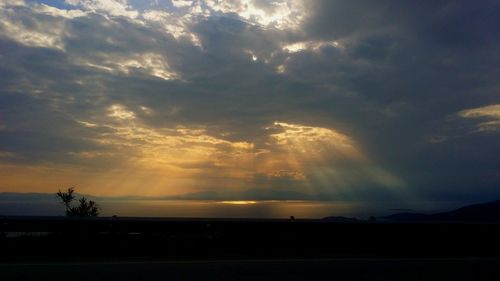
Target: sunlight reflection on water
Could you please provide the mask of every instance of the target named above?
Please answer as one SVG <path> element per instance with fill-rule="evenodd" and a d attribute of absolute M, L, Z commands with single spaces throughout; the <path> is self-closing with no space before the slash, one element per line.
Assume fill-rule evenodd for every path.
<path fill-rule="evenodd" d="M 101 208 L 101 216 L 138 217 L 165 217 L 220 218 L 289 218 L 293 216 L 297 218 L 322 218 L 330 216 L 340 216 L 362 218 L 367 218 L 371 216 L 382 216 L 400 212 L 415 212 L 432 213 L 449 210 L 463 206 L 464 202 L 428 202 L 421 203 L 417 202 L 411 205 L 404 205 L 399 202 L 372 202 L 371 204 L 360 202 L 303 201 L 299 200 L 284 201 L 274 200 L 261 201 L 255 200 L 214 201 L 206 200 L 139 200 L 109 199 L 97 198 L 97 202 Z M 58 201 L 54 200 L 28 201 L 0 200 L 0 216 L 64 216 L 64 209 Z M 400 209 L 402 207 L 407 209 Z"/>
<path fill-rule="evenodd" d="M 311 201 L 209 201 L 187 200 L 119 200 L 115 201 L 106 201 L 101 203 L 103 216 L 113 216 L 111 215 L 126 216 L 163 217 L 203 217 L 207 218 L 211 217 L 228 218 L 288 218 L 291 216 L 298 218 L 322 218 L 328 216 L 333 216 L 360 215 L 360 206 L 355 204 Z"/>
<path fill-rule="evenodd" d="M 242 205 L 255 204 L 258 202 L 256 201 L 221 201 L 216 203 L 227 204 Z"/>

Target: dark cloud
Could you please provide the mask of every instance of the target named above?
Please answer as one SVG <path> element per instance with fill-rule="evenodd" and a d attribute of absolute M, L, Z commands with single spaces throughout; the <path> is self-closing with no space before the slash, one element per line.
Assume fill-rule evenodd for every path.
<path fill-rule="evenodd" d="M 498 160 L 499 131 L 479 132 L 476 128 L 477 121 L 457 115 L 462 110 L 498 104 L 498 62 L 497 1 L 443 1 L 434 2 L 392 1 L 363 2 L 331 1 L 304 1 L 305 17 L 299 28 L 280 28 L 262 24 L 233 10 L 191 15 L 188 21 L 172 13 L 161 22 L 144 19 L 145 8 L 134 4 L 127 9 L 138 8 L 138 17 L 89 10 L 82 16 L 57 16 L 41 12 L 37 5 L 2 10 L 5 16 L 0 27 L 0 152 L 13 153 L 0 161 L 12 163 L 49 163 L 107 167 L 140 157 L 139 146 L 162 139 L 144 140 L 146 135 L 182 136 L 180 129 L 203 130 L 203 136 L 217 139 L 213 159 L 204 159 L 172 165 L 182 169 L 221 173 L 228 168 L 221 164 L 227 155 L 241 153 L 231 146 L 235 142 L 252 143 L 254 153 L 261 151 L 284 152 L 273 140 L 272 135 L 283 131 L 271 127 L 275 121 L 329 129 L 349 136 L 367 160 L 337 161 L 313 163 L 304 171 L 312 190 L 304 190 L 304 183 L 290 177 L 294 171 L 285 167 L 272 172 L 286 171 L 278 178 L 255 170 L 234 194 L 252 199 L 355 199 L 390 200 L 406 196 L 412 200 L 462 200 L 500 196 L 493 188 L 500 183 Z M 123 111 L 134 113 L 133 119 L 117 120 L 109 116 L 112 105 L 120 105 Z M 272 15 L 278 8 L 257 0 L 255 6 Z M 132 127 L 142 137 L 133 139 L 124 132 Z M 404 186 L 395 192 L 388 182 L 397 180 Z M 208 198 L 210 194 L 227 191 L 203 191 L 194 195 Z M 108 142 L 113 138 L 128 143 L 121 146 Z M 165 27 L 166 20 L 176 28 L 176 33 Z M 17 37 L 11 24 L 18 24 L 17 32 L 26 35 Z M 81 159 L 85 153 L 94 153 L 92 158 Z M 285 49 L 295 43 L 298 50 Z M 176 138 L 184 144 L 193 142 Z M 258 186 L 269 186 L 268 192 Z"/>

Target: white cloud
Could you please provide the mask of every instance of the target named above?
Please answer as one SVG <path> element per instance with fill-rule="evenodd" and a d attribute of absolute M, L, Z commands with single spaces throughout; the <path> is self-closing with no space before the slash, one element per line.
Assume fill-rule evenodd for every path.
<path fill-rule="evenodd" d="M 86 16 L 88 14 L 87 13 L 81 10 L 77 9 L 73 9 L 69 10 L 61 9 L 43 4 L 39 5 L 35 5 L 32 7 L 33 11 L 34 11 L 41 14 L 49 15 L 53 17 L 60 17 L 64 18 L 69 19 Z"/>
<path fill-rule="evenodd" d="M 207 0 L 206 5 L 215 12 L 230 13 L 236 14 L 241 18 L 251 23 L 267 27 L 271 27 L 279 29 L 298 29 L 298 28 L 306 16 L 302 1 L 292 1 L 288 0 L 276 1 L 269 1 L 269 2 L 254 0 L 238 0 L 234 1 L 212 0 Z"/>
<path fill-rule="evenodd" d="M 67 4 L 81 7 L 86 10 L 98 13 L 104 13 L 113 16 L 122 16 L 133 19 L 137 18 L 139 15 L 139 11 L 135 10 L 129 5 L 127 0 L 64 0 Z"/>
<path fill-rule="evenodd" d="M 193 1 L 189 0 L 172 0 L 172 4 L 176 7 L 179 8 L 190 7 L 193 3 Z"/>

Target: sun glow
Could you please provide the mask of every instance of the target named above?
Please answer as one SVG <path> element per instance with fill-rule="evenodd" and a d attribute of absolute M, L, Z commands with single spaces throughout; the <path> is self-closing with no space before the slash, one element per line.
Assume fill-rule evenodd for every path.
<path fill-rule="evenodd" d="M 285 45 L 284 44 L 282 48 L 284 52 L 293 53 L 300 52 L 306 50 L 317 52 L 322 48 L 327 47 L 341 48 L 340 44 L 336 41 L 303 41 Z"/>
<path fill-rule="evenodd" d="M 257 204 L 257 201 L 222 201 L 218 203 L 224 204 L 239 205 L 248 205 Z"/>

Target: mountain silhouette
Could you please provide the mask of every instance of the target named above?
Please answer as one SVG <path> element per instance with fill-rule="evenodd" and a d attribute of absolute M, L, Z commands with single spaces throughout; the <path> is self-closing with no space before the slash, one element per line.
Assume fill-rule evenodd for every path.
<path fill-rule="evenodd" d="M 492 202 L 470 205 L 452 211 L 433 214 L 409 213 L 398 213 L 383 217 L 380 218 L 395 221 L 442 221 L 465 222 L 500 222 L 500 200 Z"/>
<path fill-rule="evenodd" d="M 323 219 L 324 221 L 333 222 L 359 222 L 359 220 L 355 218 L 346 217 L 342 216 L 331 216 L 327 217 L 324 217 Z"/>

